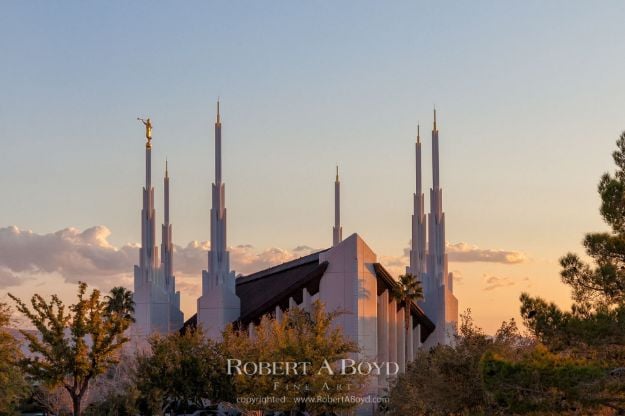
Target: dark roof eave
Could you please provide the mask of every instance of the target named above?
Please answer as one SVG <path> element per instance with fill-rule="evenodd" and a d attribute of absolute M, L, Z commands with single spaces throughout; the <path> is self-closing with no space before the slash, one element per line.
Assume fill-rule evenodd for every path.
<path fill-rule="evenodd" d="M 271 299 L 265 302 L 245 315 L 240 317 L 239 321 L 245 324 L 257 319 L 270 312 L 279 304 L 293 295 L 293 293 L 304 288 L 313 280 L 322 277 L 326 270 L 329 264 L 327 260 L 321 263 L 303 279 L 287 287 Z"/>
<path fill-rule="evenodd" d="M 417 322 L 421 325 L 421 342 L 424 342 L 435 329 L 435 325 L 420 307 L 412 301 L 410 309 L 412 315 L 417 318 Z M 383 266 L 379 263 L 373 263 L 374 269 L 379 280 L 381 280 L 392 295 L 392 289 L 399 286 L 397 282 Z"/>

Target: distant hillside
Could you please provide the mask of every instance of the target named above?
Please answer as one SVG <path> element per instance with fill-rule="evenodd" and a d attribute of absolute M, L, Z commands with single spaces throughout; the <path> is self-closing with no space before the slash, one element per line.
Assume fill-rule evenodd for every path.
<path fill-rule="evenodd" d="M 28 348 L 27 341 L 23 334 L 17 329 L 9 327 L 3 327 L 5 328 L 0 328 L 0 330 L 11 334 L 14 338 L 18 340 L 20 344 L 20 348 L 24 355 L 28 356 L 32 354 L 31 353 Z M 39 334 L 37 330 L 29 329 L 25 329 L 26 332 L 35 335 Z"/>

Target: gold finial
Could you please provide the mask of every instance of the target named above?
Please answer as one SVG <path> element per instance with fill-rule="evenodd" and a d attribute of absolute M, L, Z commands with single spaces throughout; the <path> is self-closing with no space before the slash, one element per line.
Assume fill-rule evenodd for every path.
<path fill-rule="evenodd" d="M 139 118 L 136 119 L 140 121 L 144 124 L 145 128 L 145 133 L 147 141 L 146 146 L 147 148 L 151 148 L 152 132 L 152 126 L 150 118 L 145 119 Z"/>
<path fill-rule="evenodd" d="M 437 131 L 436 120 L 436 109 L 434 105 L 433 113 L 434 113 L 433 130 Z"/>
<path fill-rule="evenodd" d="M 339 179 L 339 168 L 337 163 L 336 168 L 336 180 L 338 183 Z"/>
<path fill-rule="evenodd" d="M 418 122 L 417 129 L 417 143 L 420 143 L 420 125 Z"/>
<path fill-rule="evenodd" d="M 217 105 L 217 122 L 219 125 L 220 121 L 220 100 L 218 96 Z"/>
<path fill-rule="evenodd" d="M 166 163 L 165 176 L 168 177 L 168 160 L 166 157 Z"/>

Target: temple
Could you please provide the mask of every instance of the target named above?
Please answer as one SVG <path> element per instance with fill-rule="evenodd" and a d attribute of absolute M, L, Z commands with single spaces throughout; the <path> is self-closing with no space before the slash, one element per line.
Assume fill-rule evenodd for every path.
<path fill-rule="evenodd" d="M 453 294 L 452 276 L 448 271 L 445 238 L 445 217 L 442 207 L 442 191 L 439 180 L 439 141 L 435 111 L 432 135 L 432 155 L 433 185 L 430 191 L 430 212 L 426 216 L 421 174 L 421 138 L 418 126 L 415 151 L 416 159 L 416 191 L 413 197 L 412 240 L 407 271 L 423 284 L 424 300 L 403 302 L 397 298 L 398 280 L 380 262 L 376 253 L 359 234 L 354 233 L 343 239 L 341 219 L 339 171 L 337 166 L 334 184 L 334 218 L 331 247 L 306 256 L 247 275 L 236 276 L 231 268 L 227 240 L 227 218 L 222 167 L 222 123 L 218 101 L 214 133 L 214 181 L 211 186 L 212 204 L 210 211 L 210 248 L 207 254 L 207 269 L 202 271 L 202 294 L 197 300 L 197 313 L 185 322 L 181 332 L 202 326 L 205 336 L 219 340 L 226 325 L 233 323 L 253 334 L 262 317 L 269 314 L 280 320 L 285 311 L 294 307 L 310 310 L 312 303 L 320 299 L 328 311 L 343 311 L 335 321 L 360 348 L 359 359 L 396 362 L 401 372 L 405 370 L 420 348 L 453 342 L 456 329 L 458 303 Z M 179 329 L 182 325 L 179 293 L 175 291 L 175 279 L 173 275 L 173 249 L 169 219 L 169 172 L 165 172 L 165 219 L 162 230 L 161 263 L 155 245 L 153 194 L 150 173 L 150 145 L 146 149 L 146 185 L 143 190 L 142 239 L 139 265 L 135 267 L 135 301 L 137 305 L 137 326 L 147 333 L 154 331 L 165 332 Z M 388 386 L 388 378 L 381 376 L 369 381 L 366 394 L 379 397 Z M 358 415 L 371 415 L 375 408 L 359 407 Z"/>

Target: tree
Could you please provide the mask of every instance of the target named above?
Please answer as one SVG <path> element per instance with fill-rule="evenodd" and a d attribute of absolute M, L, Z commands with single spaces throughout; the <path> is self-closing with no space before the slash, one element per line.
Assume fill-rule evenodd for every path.
<path fill-rule="evenodd" d="M 472 321 L 471 311 L 467 310 L 461 317 L 461 323 L 453 346 L 447 345 L 438 345 L 430 349 L 421 349 L 417 352 L 415 360 L 409 364 L 406 372 L 391 381 L 388 397 L 389 401 L 386 409 L 389 415 L 428 415 L 497 414 L 496 409 L 490 405 L 482 379 L 480 368 L 482 357 L 489 351 L 501 356 L 510 356 L 516 351 L 527 347 L 527 341 L 520 334 L 514 320 L 503 323 L 493 338 L 488 336 Z"/>
<path fill-rule="evenodd" d="M 421 282 L 413 275 L 409 273 L 407 273 L 400 276 L 398 284 L 393 291 L 393 295 L 397 300 L 399 304 L 405 308 L 406 313 L 404 313 L 405 343 L 404 347 L 405 349 L 405 357 L 409 359 L 409 349 L 410 317 L 410 305 L 424 298 Z"/>
<path fill-rule="evenodd" d="M 204 399 L 215 401 L 226 401 L 234 399 L 234 389 L 232 383 L 232 377 L 226 374 L 226 362 L 220 344 L 205 338 L 200 328 L 192 331 L 187 331 L 182 335 L 175 333 L 164 336 L 155 333 L 149 340 L 150 350 L 137 353 L 137 364 L 134 381 L 139 391 L 140 410 L 145 414 L 162 414 L 174 407 L 178 410 L 192 410 L 192 408 L 202 408 Z"/>
<path fill-rule="evenodd" d="M 123 287 L 115 287 L 110 290 L 109 294 L 105 296 L 106 302 L 106 312 L 109 314 L 118 314 L 126 320 L 135 323 L 134 312 L 134 301 L 132 292 Z"/>
<path fill-rule="evenodd" d="M 582 337 L 567 341 L 613 342 L 617 340 L 623 345 L 625 305 L 625 131 L 617 141 L 617 149 L 612 155 L 617 168 L 613 175 L 606 173 L 602 176 L 598 186 L 598 191 L 601 198 L 600 213 L 607 225 L 611 228 L 610 232 L 590 233 L 585 236 L 583 242 L 587 255 L 592 259 L 594 264 L 585 263 L 575 253 L 568 253 L 559 261 L 562 267 L 561 278 L 563 282 L 571 287 L 575 304 L 570 313 L 561 311 L 554 305 L 550 305 L 545 309 L 544 301 L 526 296 L 522 297 L 522 311 L 529 327 L 540 337 L 544 336 L 547 343 L 558 333 L 555 324 L 570 324 L 572 320 L 584 320 L 601 319 L 607 315 L 611 315 L 608 320 L 617 325 L 601 326 L 601 330 L 590 334 L 577 334 Z"/>
<path fill-rule="evenodd" d="M 487 379 L 500 399 L 512 408 L 522 402 L 528 391 L 533 393 L 536 408 L 562 412 L 583 408 L 595 412 L 611 409 L 625 413 L 625 381 L 622 376 L 625 371 L 625 131 L 617 141 L 617 149 L 612 155 L 617 168 L 614 174 L 605 173 L 599 182 L 598 191 L 601 198 L 600 214 L 610 228 L 610 232 L 588 233 L 583 240 L 586 253 L 592 261 L 588 264 L 575 254 L 569 253 L 560 259 L 562 281 L 572 289 L 573 304 L 570 311 L 565 311 L 539 297 L 533 297 L 525 293 L 521 295 L 521 314 L 528 329 L 546 348 L 512 360 L 502 360 L 497 357 L 486 357 Z M 508 381 L 502 385 L 503 374 Z"/>
<path fill-rule="evenodd" d="M 0 387 L 0 414 L 9 414 L 14 412 L 19 401 L 27 395 L 28 391 L 28 386 L 18 365 L 19 360 L 22 355 L 17 340 L 7 331 L 7 327 L 10 323 L 11 311 L 10 307 L 4 303 L 0 303 Z"/>
<path fill-rule="evenodd" d="M 38 335 L 22 331 L 28 342 L 32 357 L 25 358 L 22 362 L 24 370 L 34 379 L 50 386 L 62 385 L 71 396 L 74 416 L 81 416 L 81 404 L 90 382 L 96 377 L 118 361 L 118 353 L 122 346 L 128 339 L 124 334 L 131 324 L 132 302 L 116 303 L 121 293 L 123 299 L 130 299 L 129 292 L 122 288 L 115 288 L 107 299 L 102 301 L 100 291 L 95 289 L 86 297 L 87 285 L 80 281 L 78 288 L 78 302 L 68 307 L 54 294 L 48 302 L 38 294 L 33 295 L 30 308 L 20 299 L 10 294 L 8 295 L 16 302 L 18 311 L 25 315 L 38 330 Z"/>
<path fill-rule="evenodd" d="M 87 405 L 84 411 L 85 416 L 128 416 L 138 414 L 137 404 L 139 392 L 134 379 L 136 365 L 135 354 L 130 352 L 128 348 L 123 348 L 120 354 L 119 362 L 111 367 L 105 372 L 94 379 L 89 388 Z"/>
<path fill-rule="evenodd" d="M 257 410 L 263 407 L 268 407 L 275 411 L 291 412 L 295 410 L 312 412 L 314 414 L 354 408 L 356 404 L 339 400 L 346 395 L 359 395 L 366 381 L 365 376 L 347 371 L 342 375 L 336 365 L 343 359 L 353 359 L 359 351 L 357 344 L 345 336 L 341 328 L 333 324 L 339 312 L 326 312 L 323 302 L 315 301 L 310 312 L 298 307 L 294 307 L 283 313 L 282 319 L 269 315 L 264 316 L 254 328 L 251 336 L 247 330 L 236 330 L 230 327 L 225 330 L 223 343 L 226 356 L 244 363 L 278 363 L 279 367 L 270 374 L 248 374 L 234 372 L 234 383 L 241 405 L 248 410 Z M 290 370 L 287 374 L 282 363 L 286 362 L 309 363 L 304 375 L 303 365 L 298 366 L 296 373 Z M 282 400 L 264 405 L 257 402 L 246 402 L 247 398 L 276 397 Z M 321 368 L 327 363 L 331 366 L 333 374 Z M 326 400 L 311 400 L 320 395 Z"/>
<path fill-rule="evenodd" d="M 52 386 L 47 386 L 43 384 L 40 384 L 33 387 L 33 393 L 32 398 L 34 402 L 43 408 L 47 412 L 52 415 L 59 416 L 68 416 L 72 414 L 72 401 L 65 388 L 60 385 Z"/>
<path fill-rule="evenodd" d="M 590 233 L 585 236 L 583 243 L 587 254 L 592 260 L 591 264 L 584 262 L 577 254 L 569 253 L 559 260 L 562 267 L 561 278 L 564 283 L 571 287 L 574 304 L 570 311 L 563 311 L 553 304 L 549 304 L 540 298 L 535 298 L 525 294 L 521 297 L 521 311 L 528 327 L 538 338 L 554 349 L 583 348 L 587 345 L 593 345 L 597 347 L 612 345 L 625 345 L 625 131 L 617 141 L 617 150 L 613 152 L 613 158 L 617 168 L 613 175 L 606 173 L 602 176 L 598 186 L 598 191 L 601 198 L 600 214 L 610 228 L 610 232 Z"/>

